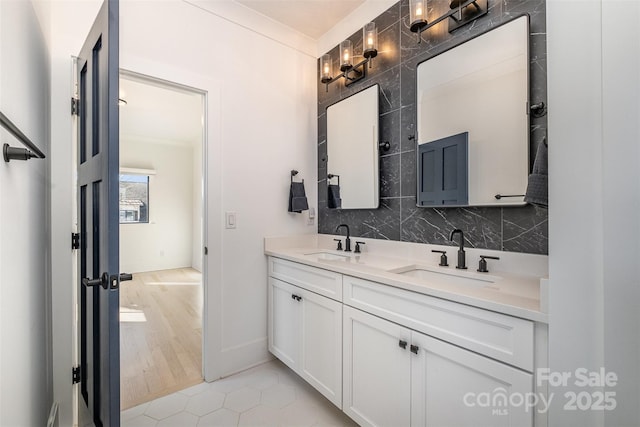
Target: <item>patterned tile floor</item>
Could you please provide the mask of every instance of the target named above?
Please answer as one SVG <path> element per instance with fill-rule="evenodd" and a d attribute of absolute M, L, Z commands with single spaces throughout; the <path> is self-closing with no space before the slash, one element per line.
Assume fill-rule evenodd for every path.
<path fill-rule="evenodd" d="M 122 427 L 171 426 L 180 427 L 213 426 L 336 426 L 351 427 L 357 425 L 314 389 L 279 361 L 275 360 L 246 371 L 212 383 L 203 383 L 135 407 L 122 412 L 121 421 Z"/>

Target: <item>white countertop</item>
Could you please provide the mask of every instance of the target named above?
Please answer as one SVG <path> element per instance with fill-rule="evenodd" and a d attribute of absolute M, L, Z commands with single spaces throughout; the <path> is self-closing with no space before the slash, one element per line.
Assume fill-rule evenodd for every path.
<path fill-rule="evenodd" d="M 362 254 L 347 253 L 335 250 L 333 239 L 342 236 L 316 235 L 265 238 L 265 254 L 295 262 L 412 291 L 543 323 L 548 323 L 546 281 L 546 257 L 538 255 L 517 254 L 497 251 L 466 249 L 468 270 L 455 270 L 457 247 L 398 242 L 386 242 L 381 245 L 373 239 L 352 238 L 352 250 L 356 240 L 366 242 Z M 413 266 L 420 267 L 436 272 L 428 280 L 395 273 L 388 270 L 408 269 Z M 490 273 L 476 273 L 478 254 L 500 256 L 500 261 L 488 260 Z M 481 286 L 451 283 L 451 274 L 488 282 L 477 282 Z M 430 254 L 432 249 L 447 250 L 449 258 L 449 267 L 438 267 L 439 254 Z M 324 254 L 330 258 L 334 255 L 341 259 L 323 259 Z M 320 256 L 310 254 L 321 252 Z M 442 272 L 442 280 L 437 279 Z"/>

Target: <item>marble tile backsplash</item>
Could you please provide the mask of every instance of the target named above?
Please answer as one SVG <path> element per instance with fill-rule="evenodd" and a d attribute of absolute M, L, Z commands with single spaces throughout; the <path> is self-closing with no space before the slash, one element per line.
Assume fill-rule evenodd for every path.
<path fill-rule="evenodd" d="M 415 133 L 416 110 L 415 101 L 415 76 L 417 64 L 448 48 L 500 24 L 526 13 L 530 15 L 530 98 L 532 103 L 546 101 L 546 29 L 545 0 L 488 0 L 489 14 L 449 34 L 446 23 L 435 26 L 424 33 L 422 43 L 417 44 L 417 35 L 409 31 L 409 1 L 401 0 L 375 19 L 379 34 L 379 53 L 365 79 L 347 87 L 340 81 L 328 86 L 328 90 L 318 81 L 318 233 L 333 234 L 336 226 L 341 223 L 350 224 L 352 236 L 402 241 L 437 244 L 451 244 L 448 239 L 450 231 L 455 228 L 464 229 L 466 244 L 471 247 L 540 254 L 548 254 L 548 209 L 536 206 L 512 207 L 416 208 L 416 144 L 410 137 Z M 390 141 L 392 148 L 380 157 L 380 204 L 378 209 L 350 210 L 327 209 L 326 154 L 326 107 L 375 83 L 380 84 L 380 141 Z M 533 163 L 538 145 L 546 137 L 547 121 L 545 117 L 530 119 L 530 167 Z M 435 13 L 448 10 L 449 0 L 434 0 L 429 3 Z M 360 29 L 350 37 L 356 52 L 362 52 L 362 33 Z M 337 46 L 329 52 L 337 62 Z"/>

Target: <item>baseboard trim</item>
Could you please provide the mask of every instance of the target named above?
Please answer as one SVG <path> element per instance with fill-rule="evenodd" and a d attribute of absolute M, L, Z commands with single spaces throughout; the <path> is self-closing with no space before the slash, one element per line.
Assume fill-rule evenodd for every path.
<path fill-rule="evenodd" d="M 226 377 L 266 362 L 272 359 L 267 347 L 267 337 L 252 341 L 242 345 L 232 347 L 232 348 L 223 349 L 220 355 L 220 364 L 218 370 L 220 378 Z"/>

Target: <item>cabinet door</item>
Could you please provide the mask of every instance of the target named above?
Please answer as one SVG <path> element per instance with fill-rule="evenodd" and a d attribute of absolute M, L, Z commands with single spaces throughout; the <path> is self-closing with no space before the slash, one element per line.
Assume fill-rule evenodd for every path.
<path fill-rule="evenodd" d="M 300 304 L 294 297 L 300 296 L 299 288 L 273 278 L 269 278 L 268 295 L 269 300 L 268 307 L 268 333 L 269 351 L 273 354 L 289 367 L 296 370 L 299 362 L 300 340 L 300 331 L 299 327 L 300 323 Z"/>
<path fill-rule="evenodd" d="M 311 292 L 301 290 L 301 299 L 299 303 L 301 310 L 301 354 L 299 362 L 299 374 L 333 403 L 338 407 L 342 409 L 342 304 L 338 302 Z"/>
<path fill-rule="evenodd" d="M 533 421 L 532 409 L 526 410 L 525 403 L 533 389 L 533 379 L 532 375 L 507 365 L 419 333 L 412 332 L 411 343 L 418 354 L 412 354 L 411 426 L 446 426 L 450 427 L 467 426 L 471 427 L 488 426 L 494 427 L 509 426 L 531 426 Z"/>
<path fill-rule="evenodd" d="M 343 345 L 344 349 L 343 368 L 343 411 L 362 426 L 408 426 L 410 422 L 410 398 L 411 364 L 409 346 L 410 331 L 406 328 L 344 305 L 343 310 Z M 407 343 L 404 348 L 399 345 L 401 341 Z"/>

